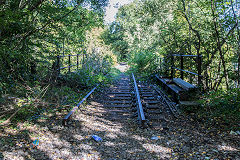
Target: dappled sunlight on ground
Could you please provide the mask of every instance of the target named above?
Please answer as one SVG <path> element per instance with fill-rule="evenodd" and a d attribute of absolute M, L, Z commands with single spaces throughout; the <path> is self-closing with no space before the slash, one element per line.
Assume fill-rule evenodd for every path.
<path fill-rule="evenodd" d="M 240 150 L 237 149 L 231 146 L 227 145 L 219 145 L 218 148 L 219 150 L 228 151 L 239 151 L 240 153 Z"/>
<path fill-rule="evenodd" d="M 104 110 L 99 102 L 90 101 L 92 102 L 84 108 L 85 109 L 75 114 L 70 122 L 68 127 L 61 127 L 61 118 L 64 114 L 57 117 L 53 117 L 45 122 L 38 123 L 34 125 L 26 124 L 18 124 L 18 129 L 6 128 L 1 130 L 1 151 L 5 159 L 14 159 L 18 160 L 23 159 L 54 159 L 93 160 L 100 159 L 104 159 L 108 160 L 113 159 L 178 159 L 182 157 L 182 159 L 202 159 L 214 156 L 216 160 L 217 155 L 221 157 L 233 157 L 237 158 L 239 150 L 230 144 L 220 144 L 215 140 L 203 136 L 204 144 L 198 143 L 196 135 L 201 136 L 200 132 L 193 129 L 191 131 L 188 126 L 184 124 L 176 126 L 173 125 L 168 133 L 164 133 L 160 130 L 143 129 L 139 129 L 136 122 L 132 119 L 127 119 L 120 121 L 112 121 L 105 117 L 104 116 Z M 97 142 L 92 139 L 93 134 L 100 136 L 104 140 L 101 142 Z M 40 142 L 38 146 L 32 149 L 31 143 L 37 138 L 39 138 Z M 210 152 L 209 148 L 204 148 L 206 144 L 211 145 L 212 150 Z M 157 136 L 159 140 L 151 140 L 151 136 Z M 217 152 L 218 154 L 212 156 L 212 152 Z"/>

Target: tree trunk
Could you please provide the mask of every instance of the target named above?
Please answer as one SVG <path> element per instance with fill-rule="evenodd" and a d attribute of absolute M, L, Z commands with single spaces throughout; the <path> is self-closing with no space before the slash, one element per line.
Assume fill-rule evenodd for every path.
<path fill-rule="evenodd" d="M 237 16 L 233 7 L 233 3 L 232 0 L 231 1 L 232 9 L 233 13 L 237 26 L 237 35 L 239 36 L 236 36 L 237 40 L 237 46 L 238 44 L 237 49 L 238 62 L 237 73 L 237 88 L 240 88 L 240 35 L 239 26 L 239 22 L 237 18 Z M 234 4 L 238 4 L 238 0 L 236 0 L 236 3 Z"/>
<path fill-rule="evenodd" d="M 228 78 L 227 74 L 226 65 L 223 53 L 222 52 L 222 45 L 220 43 L 220 35 L 218 29 L 216 20 L 217 18 L 215 14 L 216 5 L 213 1 L 213 0 L 212 1 L 211 5 L 213 18 L 215 32 L 216 34 L 217 47 L 219 51 L 220 56 L 222 63 L 224 72 L 224 76 L 226 80 L 226 83 L 227 89 L 229 88 L 228 83 Z"/>

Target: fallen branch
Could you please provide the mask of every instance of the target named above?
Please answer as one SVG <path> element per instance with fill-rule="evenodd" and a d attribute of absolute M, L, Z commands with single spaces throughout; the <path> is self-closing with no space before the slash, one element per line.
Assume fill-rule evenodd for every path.
<path fill-rule="evenodd" d="M 2 114 L 14 111 L 16 109 L 11 109 L 9 110 L 8 110 L 0 112 L 0 114 Z"/>
<path fill-rule="evenodd" d="M 22 107 L 20 108 L 11 115 L 7 120 L 0 124 L 0 126 L 2 126 L 10 124 L 12 118 L 22 109 L 24 108 Z"/>
<path fill-rule="evenodd" d="M 2 118 L 6 115 L 1 115 L 0 118 Z"/>

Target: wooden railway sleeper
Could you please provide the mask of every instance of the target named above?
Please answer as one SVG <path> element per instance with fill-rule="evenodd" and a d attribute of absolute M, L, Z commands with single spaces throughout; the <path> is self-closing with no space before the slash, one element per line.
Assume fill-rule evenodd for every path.
<path fill-rule="evenodd" d="M 180 113 L 177 108 L 176 109 L 175 103 L 172 102 L 166 94 L 165 94 L 159 89 L 155 86 L 153 86 L 155 90 L 160 96 L 158 96 L 158 99 L 161 99 L 161 102 L 167 106 L 168 106 L 168 107 L 172 113 L 176 118 L 179 117 Z"/>
<path fill-rule="evenodd" d="M 138 117 L 138 113 L 136 112 L 132 114 L 131 117 L 134 118 Z"/>
<path fill-rule="evenodd" d="M 137 112 L 137 110 L 134 106 L 131 110 L 133 112 Z"/>

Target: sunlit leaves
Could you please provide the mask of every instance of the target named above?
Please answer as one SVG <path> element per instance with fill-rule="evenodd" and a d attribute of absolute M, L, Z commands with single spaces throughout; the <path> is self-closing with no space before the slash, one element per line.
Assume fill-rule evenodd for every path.
<path fill-rule="evenodd" d="M 87 1 L 79 0 L 60 0 L 40 1 L 42 0 L 27 1 L 23 0 L 19 1 L 8 0 L 0 3 L 0 44 L 1 48 L 0 53 L 0 68 L 1 66 L 0 77 L 5 81 L 11 81 L 11 79 L 18 81 L 19 79 L 23 80 L 27 80 L 31 77 L 30 73 L 31 67 L 31 63 L 35 63 L 36 60 L 38 63 L 38 67 L 42 69 L 50 69 L 51 67 L 48 62 L 48 67 L 44 68 L 42 67 L 47 63 L 39 63 L 48 60 L 52 63 L 53 56 L 65 53 L 80 52 L 83 48 L 86 32 L 88 30 L 94 27 L 103 25 L 103 7 L 107 4 L 107 0 L 85 0 Z M 98 10 L 93 10 L 80 6 L 83 2 L 88 4 L 91 8 L 95 8 Z M 7 76 L 7 74 L 11 74 L 11 76 Z"/>

